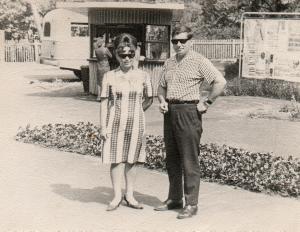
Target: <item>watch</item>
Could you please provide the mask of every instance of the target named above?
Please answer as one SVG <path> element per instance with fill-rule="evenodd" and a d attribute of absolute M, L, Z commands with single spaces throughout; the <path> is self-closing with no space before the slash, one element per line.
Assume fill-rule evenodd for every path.
<path fill-rule="evenodd" d="M 208 105 L 209 106 L 213 104 L 213 100 L 212 102 L 209 98 L 206 98 L 204 101 L 204 103 Z"/>

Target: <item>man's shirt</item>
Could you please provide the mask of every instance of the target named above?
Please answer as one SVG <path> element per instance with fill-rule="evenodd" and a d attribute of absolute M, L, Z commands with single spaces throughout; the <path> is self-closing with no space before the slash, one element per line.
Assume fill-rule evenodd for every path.
<path fill-rule="evenodd" d="M 166 95 L 166 99 L 171 100 L 179 100 L 186 101 L 199 100 L 200 96 L 200 87 L 205 79 L 210 85 L 218 76 L 223 76 L 213 65 L 209 60 L 200 54 L 193 51 L 189 51 L 183 59 L 178 63 L 175 56 L 174 56 L 166 60 L 163 69 L 162 76 L 160 80 L 160 86 L 167 89 Z"/>

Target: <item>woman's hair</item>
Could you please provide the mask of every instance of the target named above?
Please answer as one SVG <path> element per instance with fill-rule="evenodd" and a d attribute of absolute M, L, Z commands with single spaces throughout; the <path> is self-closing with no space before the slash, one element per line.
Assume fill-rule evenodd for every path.
<path fill-rule="evenodd" d="M 104 40 L 102 37 L 98 37 L 95 43 L 96 47 L 101 47 L 102 45 L 102 43 L 103 45 L 105 41 Z"/>
<path fill-rule="evenodd" d="M 137 47 L 137 39 L 133 36 L 127 33 L 123 33 L 119 35 L 118 35 L 114 41 L 114 48 L 115 52 L 119 52 L 122 53 L 125 46 L 126 47 L 131 47 L 129 48 L 133 51 L 135 51 Z"/>
<path fill-rule="evenodd" d="M 176 25 L 172 32 L 172 37 L 173 37 L 181 33 L 185 33 L 186 31 L 188 39 L 190 39 L 194 36 L 193 35 L 191 28 L 187 27 L 188 26 L 178 25 L 177 27 Z"/>

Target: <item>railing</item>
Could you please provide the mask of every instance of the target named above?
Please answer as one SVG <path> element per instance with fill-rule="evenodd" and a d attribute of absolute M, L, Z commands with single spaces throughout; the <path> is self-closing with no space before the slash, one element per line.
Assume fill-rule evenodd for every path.
<path fill-rule="evenodd" d="M 38 42 L 31 43 L 26 41 L 19 42 L 11 41 L 5 41 L 4 46 L 4 61 L 7 62 L 33 62 L 38 61 L 41 47 L 40 43 Z"/>
<path fill-rule="evenodd" d="M 240 40 L 193 40 L 192 49 L 200 53 L 206 57 L 211 60 L 234 60 L 239 57 L 240 49 Z M 4 46 L 4 58 L 5 62 L 33 62 L 37 61 L 41 52 L 41 46 L 39 42 L 31 43 L 27 42 L 23 42 L 5 41 Z M 51 51 L 50 46 L 48 50 Z M 46 51 L 42 51 L 43 53 Z"/>
<path fill-rule="evenodd" d="M 240 53 L 240 40 L 192 40 L 193 45 L 192 46 L 193 50 L 198 52 L 202 54 L 204 56 L 211 60 L 234 60 L 238 58 Z"/>

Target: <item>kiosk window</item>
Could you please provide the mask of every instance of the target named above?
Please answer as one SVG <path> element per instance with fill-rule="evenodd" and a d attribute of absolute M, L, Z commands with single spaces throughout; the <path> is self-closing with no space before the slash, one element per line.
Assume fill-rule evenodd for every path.
<path fill-rule="evenodd" d="M 48 22 L 47 21 L 44 25 L 44 37 L 50 37 L 51 33 L 51 24 Z"/>
<path fill-rule="evenodd" d="M 74 37 L 88 37 L 89 35 L 88 24 L 86 23 L 71 23 L 71 36 Z"/>
<path fill-rule="evenodd" d="M 168 58 L 170 54 L 169 39 L 169 28 L 168 26 L 148 25 L 146 27 L 146 39 L 145 43 L 146 57 L 149 60 L 164 60 Z"/>

